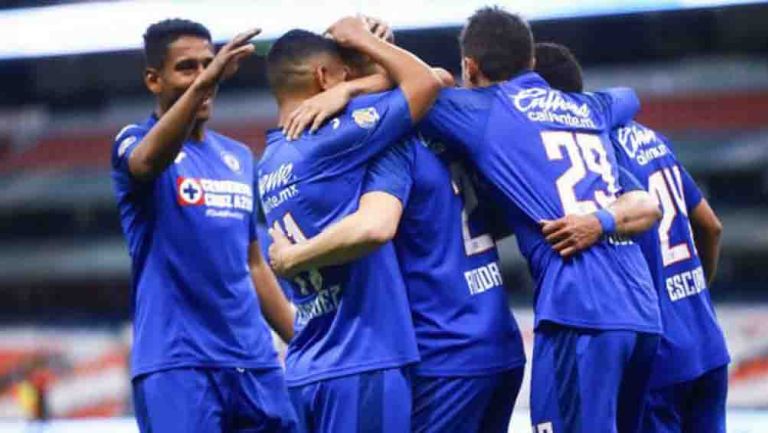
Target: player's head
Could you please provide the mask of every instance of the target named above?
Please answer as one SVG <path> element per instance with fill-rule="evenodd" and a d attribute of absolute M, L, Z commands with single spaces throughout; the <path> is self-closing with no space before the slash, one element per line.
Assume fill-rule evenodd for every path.
<path fill-rule="evenodd" d="M 168 19 L 156 23 L 149 26 L 144 35 L 144 50 L 146 66 L 145 71 L 145 83 L 149 90 L 157 96 L 161 111 L 166 111 L 187 89 L 214 57 L 214 49 L 209 31 L 202 25 L 192 21 L 181 19 Z M 201 107 L 197 115 L 199 121 L 207 120 L 210 116 L 213 94 Z"/>
<path fill-rule="evenodd" d="M 462 60 L 462 77 L 465 87 L 485 86 L 496 82 L 508 80 L 517 75 L 533 68 L 533 37 L 528 23 L 518 15 L 510 13 L 498 7 L 487 7 L 478 10 L 469 18 L 459 37 Z"/>
<path fill-rule="evenodd" d="M 338 46 L 333 40 L 305 30 L 294 29 L 281 36 L 272 46 L 267 56 L 267 77 L 272 90 L 279 102 L 289 97 L 307 98 L 334 86 L 344 81 L 348 74 L 348 69 L 343 60 Z"/>
<path fill-rule="evenodd" d="M 535 71 L 547 81 L 552 88 L 566 92 L 583 92 L 583 84 L 581 67 L 572 52 L 564 45 L 553 43 L 537 43 L 535 47 Z"/>

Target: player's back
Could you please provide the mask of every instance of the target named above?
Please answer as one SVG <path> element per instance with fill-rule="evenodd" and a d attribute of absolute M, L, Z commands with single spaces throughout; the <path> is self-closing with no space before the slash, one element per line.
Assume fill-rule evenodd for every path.
<path fill-rule="evenodd" d="M 292 300 L 297 305 L 296 334 L 288 348 L 286 379 L 289 385 L 295 386 L 333 377 L 370 370 L 396 367 L 416 361 L 418 357 L 406 294 L 393 246 L 389 243 L 366 256 L 343 265 L 328 267 L 303 273 L 291 281 Z M 411 126 L 407 105 L 400 90 L 381 94 L 355 98 L 343 113 L 313 134 L 305 134 L 298 141 L 288 142 L 278 129 L 269 132 L 267 147 L 259 164 L 259 191 L 268 226 L 282 230 L 292 240 L 299 241 L 316 235 L 329 225 L 356 210 L 368 161 L 378 152 L 401 137 Z"/>
<path fill-rule="evenodd" d="M 647 191 L 657 198 L 662 209 L 662 219 L 653 229 L 641 235 L 638 241 L 648 262 L 658 290 L 664 327 L 664 338 L 661 344 L 653 378 L 653 386 L 661 386 L 692 379 L 715 367 L 721 366 L 729 361 L 725 340 L 716 319 L 702 265 L 697 253 L 688 215 L 701 201 L 702 197 L 695 183 L 677 159 L 665 137 L 638 123 L 632 122 L 615 130 L 611 135 L 619 163 L 633 174 Z"/>
<path fill-rule="evenodd" d="M 252 154 L 247 147 L 213 131 L 206 131 L 203 141 L 188 140 L 184 144 L 175 161 L 154 179 L 142 182 L 133 178 L 128 167 L 129 156 L 157 121 L 153 116 L 143 123 L 126 127 L 116 137 L 112 157 L 112 176 L 123 228 L 132 260 L 133 278 L 132 310 L 134 326 L 132 370 L 134 376 L 163 369 L 190 366 L 261 368 L 278 366 L 270 335 L 262 318 L 247 264 L 249 241 L 256 240 L 252 222 L 254 169 Z"/>
<path fill-rule="evenodd" d="M 513 226 L 522 252 L 527 259 L 537 287 L 536 300 L 537 324 L 548 321 L 566 325 L 599 329 L 624 329 L 648 332 L 660 332 L 660 322 L 656 295 L 649 273 L 638 246 L 627 240 L 606 237 L 589 249 L 568 260 L 559 256 L 546 241 L 541 231 L 540 221 L 556 219 L 568 214 L 586 214 L 608 206 L 619 192 L 615 157 L 607 135 L 611 126 L 636 112 L 634 94 L 622 103 L 623 94 L 565 94 L 552 89 L 536 73 L 525 73 L 511 80 L 489 87 L 471 90 L 451 89 L 441 93 L 423 128 L 427 135 L 443 138 L 467 154 L 481 173 L 504 196 L 507 216 Z"/>
<path fill-rule="evenodd" d="M 439 145 L 428 146 L 422 139 L 414 136 L 384 154 L 370 165 L 365 191 L 382 190 L 398 197 L 405 205 L 394 242 L 403 275 L 407 286 L 421 360 L 415 371 L 422 376 L 461 376 L 493 373 L 523 365 L 525 360 L 520 333 L 510 311 L 503 284 L 496 246 L 485 227 L 482 211 L 472 180 L 460 160 L 439 149 Z"/>

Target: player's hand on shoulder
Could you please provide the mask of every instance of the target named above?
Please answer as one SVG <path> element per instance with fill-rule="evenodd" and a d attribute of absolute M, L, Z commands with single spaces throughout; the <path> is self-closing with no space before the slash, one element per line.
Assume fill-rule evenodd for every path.
<path fill-rule="evenodd" d="M 302 132 L 309 127 L 309 132 L 313 133 L 330 117 L 344 109 L 351 99 L 352 94 L 347 83 L 341 83 L 302 102 L 289 116 L 285 125 L 283 125 L 283 132 L 288 140 L 293 140 L 298 139 Z"/>
<path fill-rule="evenodd" d="M 254 45 L 251 43 L 251 39 L 260 33 L 262 29 L 254 28 L 237 35 L 230 41 L 221 47 L 211 62 L 197 78 L 195 84 L 200 87 L 206 90 L 211 90 L 217 85 L 220 80 L 234 75 L 239 68 L 240 62 L 254 53 L 255 49 Z"/>
<path fill-rule="evenodd" d="M 595 244 L 600 238 L 603 232 L 600 222 L 594 215 L 568 215 L 556 220 L 544 220 L 541 222 L 542 226 L 542 231 L 547 241 L 562 257 L 567 258 L 571 257 L 577 253 L 586 249 Z"/>
<path fill-rule="evenodd" d="M 268 250 L 268 257 L 270 266 L 277 275 L 287 278 L 292 278 L 295 274 L 292 269 L 289 258 L 290 256 L 290 251 L 293 247 L 293 245 L 289 239 L 283 234 L 281 230 L 271 229 L 268 232 L 273 241 Z"/>
<path fill-rule="evenodd" d="M 340 19 L 336 22 L 327 30 L 326 34 L 335 40 L 340 45 L 346 47 L 354 47 L 355 43 L 361 39 L 372 34 L 364 17 L 358 16 L 349 16 Z"/>

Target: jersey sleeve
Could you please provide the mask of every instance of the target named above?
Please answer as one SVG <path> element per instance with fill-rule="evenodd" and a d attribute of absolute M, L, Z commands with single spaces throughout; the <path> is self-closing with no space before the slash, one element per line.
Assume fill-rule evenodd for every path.
<path fill-rule="evenodd" d="M 634 191 L 644 191 L 643 187 L 639 180 L 628 170 L 619 164 L 618 168 L 619 180 L 619 184 L 621 188 L 623 193 Z"/>
<path fill-rule="evenodd" d="M 689 213 L 699 205 L 703 199 L 703 195 L 692 177 L 682 165 L 678 164 L 679 170 L 680 168 L 681 179 L 686 206 Z"/>
<path fill-rule="evenodd" d="M 312 155 L 321 169 L 328 173 L 333 174 L 335 170 L 367 163 L 388 146 L 396 143 L 411 130 L 413 126 L 407 101 L 400 88 L 376 95 L 367 95 L 353 100 L 341 119 L 331 121 L 325 131 L 331 139 L 325 141 L 326 145 L 317 148 L 318 154 Z"/>
<path fill-rule="evenodd" d="M 404 141 L 387 149 L 370 163 L 363 185 L 363 193 L 379 191 L 387 193 L 397 198 L 405 206 L 408 200 L 413 183 L 413 170 L 414 156 L 411 141 Z"/>
<path fill-rule="evenodd" d="M 112 148 L 111 160 L 113 175 L 117 188 L 127 191 L 133 190 L 136 182 L 130 171 L 128 162 L 131 155 L 146 134 L 147 130 L 137 125 L 132 124 L 125 127 L 116 135 Z"/>
<path fill-rule="evenodd" d="M 265 215 L 262 208 L 261 202 L 258 196 L 258 179 L 256 170 L 254 170 L 254 176 L 252 189 L 254 196 L 253 204 L 254 204 L 249 227 L 249 242 L 260 241 L 259 236 L 258 236 L 261 229 L 265 234 L 267 231 L 267 223 Z"/>
<path fill-rule="evenodd" d="M 591 94 L 597 98 L 604 107 L 607 117 L 608 127 L 612 129 L 632 120 L 640 109 L 640 102 L 636 92 L 633 89 L 625 87 L 617 87 L 604 90 Z"/>
<path fill-rule="evenodd" d="M 484 93 L 467 89 L 447 88 L 441 91 L 431 109 L 418 126 L 418 131 L 429 139 L 441 142 L 451 150 L 465 155 L 474 154 L 480 149 L 487 119 L 490 102 Z"/>

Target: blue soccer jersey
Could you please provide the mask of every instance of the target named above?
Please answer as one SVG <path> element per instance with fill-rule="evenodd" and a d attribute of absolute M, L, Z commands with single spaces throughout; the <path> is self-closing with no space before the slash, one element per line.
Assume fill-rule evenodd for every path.
<path fill-rule="evenodd" d="M 541 231 L 540 221 L 556 219 L 568 214 L 586 214 L 608 206 L 620 191 L 614 153 L 608 135 L 612 127 L 628 120 L 638 109 L 636 94 L 626 88 L 595 94 L 567 94 L 554 90 L 537 74 L 529 72 L 497 85 L 478 89 L 444 89 L 421 126 L 426 136 L 442 141 L 471 160 L 479 171 L 499 192 L 510 227 L 514 228 L 521 251 L 526 258 L 536 285 L 535 303 L 536 327 L 544 320 L 568 326 L 609 330 L 627 330 L 658 333 L 661 329 L 658 301 L 647 266 L 638 246 L 629 240 L 606 237 L 592 247 L 567 260 L 560 257 L 547 242 Z"/>
<path fill-rule="evenodd" d="M 326 267 L 301 274 L 290 282 L 293 301 L 297 307 L 294 338 L 289 345 L 286 361 L 286 379 L 289 386 L 298 386 L 325 379 L 371 370 L 397 367 L 417 361 L 418 355 L 406 292 L 392 244 L 388 243 L 367 256 L 343 265 Z M 401 91 L 397 89 L 389 92 L 355 98 L 340 115 L 312 134 L 305 134 L 296 141 L 287 141 L 278 129 L 269 132 L 267 146 L 258 168 L 260 197 L 268 225 L 281 230 L 296 242 L 315 236 L 325 228 L 357 209 L 368 162 L 378 153 L 398 140 L 412 128 L 408 105 Z"/>
<path fill-rule="evenodd" d="M 112 152 L 112 177 L 122 225 L 132 262 L 133 280 L 132 306 L 134 341 L 131 364 L 133 376 L 175 367 L 230 367 L 253 368 L 279 367 L 270 333 L 262 317 L 247 263 L 249 243 L 257 239 L 253 217 L 253 198 L 254 166 L 252 153 L 246 146 L 212 131 L 207 131 L 202 141 L 187 140 L 173 163 L 152 181 L 141 182 L 133 178 L 128 167 L 129 156 L 157 120 L 153 116 L 141 124 L 127 126 L 117 135 Z"/>
<path fill-rule="evenodd" d="M 364 191 L 384 191 L 398 198 L 403 204 L 404 210 L 394 242 L 403 276 L 406 282 L 421 360 L 415 372 L 423 376 L 461 376 L 487 374 L 524 365 L 525 359 L 521 336 L 510 311 L 503 285 L 495 242 L 487 232 L 479 207 L 481 203 L 476 194 L 473 183 L 460 161 L 449 158 L 447 152 L 441 152 L 439 159 L 422 140 L 413 137 L 387 150 L 370 165 Z"/>
<path fill-rule="evenodd" d="M 702 201 L 702 195 L 692 178 L 677 160 L 667 140 L 661 135 L 637 123 L 633 122 L 614 131 L 611 136 L 619 163 L 628 169 L 649 192 L 657 197 L 664 215 L 656 227 L 640 236 L 638 241 L 647 260 L 658 289 L 664 329 L 664 333 L 652 378 L 652 386 L 659 387 L 693 379 L 710 370 L 728 363 L 729 357 L 724 336 L 717 322 L 703 269 L 695 247 L 688 214 Z"/>

